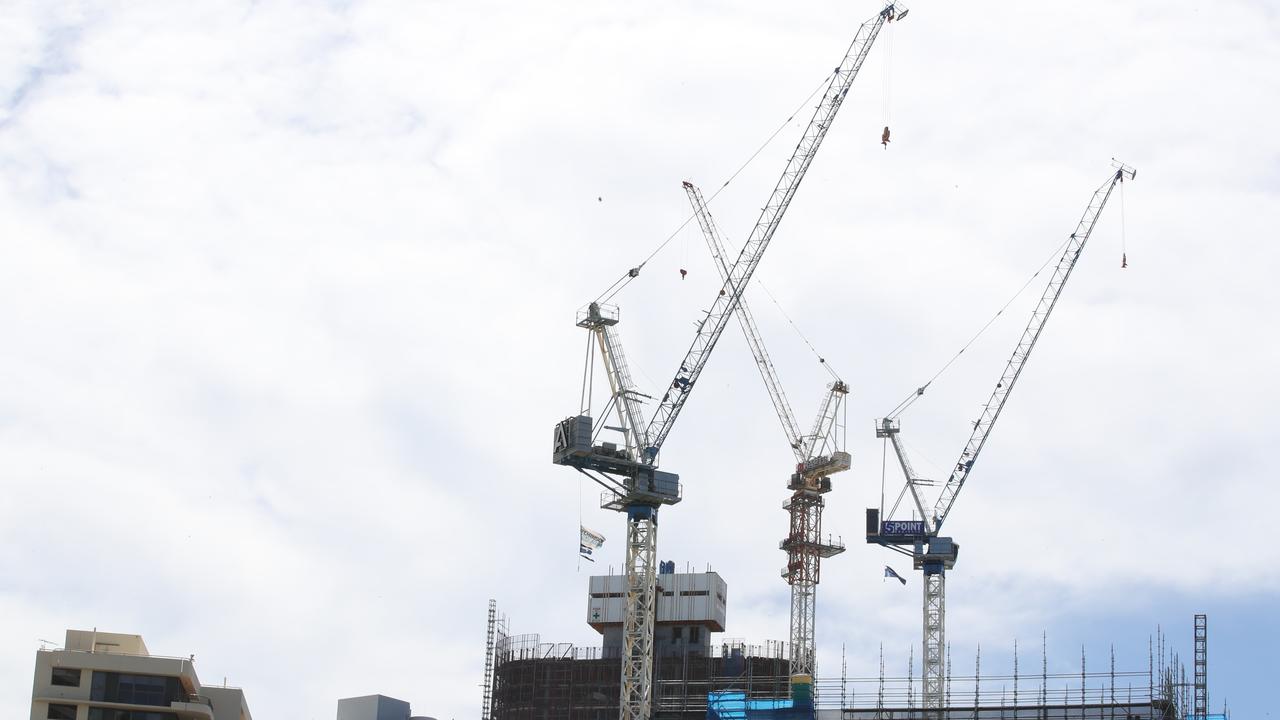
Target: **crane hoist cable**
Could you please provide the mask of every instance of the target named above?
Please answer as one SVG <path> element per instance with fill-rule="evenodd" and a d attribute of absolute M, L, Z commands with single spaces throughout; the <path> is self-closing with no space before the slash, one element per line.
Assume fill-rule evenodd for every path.
<path fill-rule="evenodd" d="M 796 115 L 803 111 L 817 94 L 826 87 L 839 68 L 822 77 L 823 78 L 806 98 L 734 172 L 711 195 L 706 201 L 708 205 L 761 154 L 794 119 Z M 618 292 L 638 276 L 645 265 L 663 250 L 696 216 L 693 212 L 682 222 L 637 265 L 628 270 L 596 298 L 595 302 L 602 304 L 609 302 Z"/>
<path fill-rule="evenodd" d="M 891 23 L 886 25 L 885 32 L 882 73 L 882 122 L 884 129 L 882 133 L 881 142 L 886 150 L 890 140 L 890 128 L 892 117 L 891 105 L 892 97 L 891 79 L 892 73 L 893 47 L 893 27 Z"/>
<path fill-rule="evenodd" d="M 1055 248 L 1045 261 L 977 332 L 927 381 L 908 396 L 885 417 L 889 419 L 896 419 L 921 397 L 933 382 L 940 376 L 1002 316 L 1003 312 L 1012 305 L 1049 264 L 1059 257 L 1070 238 Z"/>
<path fill-rule="evenodd" d="M 1121 227 L 1122 261 L 1121 269 L 1127 269 L 1127 259 L 1125 211 L 1124 184 L 1121 182 L 1120 187 Z"/>

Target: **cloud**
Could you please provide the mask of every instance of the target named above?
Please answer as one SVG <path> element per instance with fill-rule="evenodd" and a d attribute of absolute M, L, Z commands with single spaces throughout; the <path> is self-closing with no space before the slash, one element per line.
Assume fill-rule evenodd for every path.
<path fill-rule="evenodd" d="M 590 645 L 574 544 L 579 520 L 610 537 L 596 571 L 621 566 L 621 518 L 597 508 L 598 491 L 548 460 L 551 425 L 577 410 L 586 340 L 572 313 L 651 251 L 689 215 L 679 181 L 719 188 L 821 81 L 873 5 L 800 14 L 774 4 L 615 6 L 366 3 L 7 9 L 0 60 L 0 403 L 0 618 L 11 645 L 0 657 L 6 677 L 26 678 L 37 642 L 73 626 L 142 633 L 159 654 L 196 654 L 204 679 L 243 685 L 260 716 L 330 717 L 337 697 L 379 692 L 409 699 L 417 712 L 457 718 L 477 709 L 486 599 L 496 597 L 518 631 Z M 824 522 L 850 549 L 823 566 L 820 666 L 834 669 L 844 641 L 852 670 L 871 674 L 879 642 L 897 667 L 918 638 L 918 587 L 879 582 L 888 553 L 860 544 L 863 509 L 880 502 L 879 453 L 870 423 L 931 376 L 1054 251 L 1117 156 L 1139 168 L 1139 179 L 1111 204 L 948 526 L 965 549 L 951 580 L 949 634 L 958 646 L 1049 633 L 1069 664 L 1074 638 L 1109 618 L 1190 615 L 1169 597 L 1251 607 L 1280 592 L 1275 545 L 1255 512 L 1280 500 L 1268 483 L 1279 346 L 1271 335 L 1277 180 L 1275 17 L 1255 4 L 1219 6 L 1211 13 L 1150 3 L 1120 8 L 1093 3 L 1063 8 L 920 5 L 875 48 L 758 272 L 760 280 L 853 388 L 848 415 L 855 469 L 836 478 Z M 662 513 L 660 556 L 720 570 L 730 585 L 729 635 L 756 641 L 786 638 L 786 587 L 778 578 L 789 453 L 738 331 L 730 327 L 662 455 L 685 482 L 686 500 Z M 695 227 L 684 228 L 621 296 L 621 335 L 638 381 L 650 392 L 664 386 L 718 284 Z M 950 465 L 1029 311 L 1039 280 L 903 419 L 921 469 Z M 715 200 L 712 209 L 732 245 L 742 243 L 809 113 L 804 109 Z M 756 313 L 802 425 L 828 378 L 760 287 L 750 290 Z M 20 715 L 30 699 L 23 681 L 0 688 L 0 707 Z M 1258 702 L 1241 686 L 1228 690 L 1238 711 Z M 891 149 L 878 145 L 882 125 L 893 126 Z M 1252 657 L 1240 641 L 1223 659 Z"/>

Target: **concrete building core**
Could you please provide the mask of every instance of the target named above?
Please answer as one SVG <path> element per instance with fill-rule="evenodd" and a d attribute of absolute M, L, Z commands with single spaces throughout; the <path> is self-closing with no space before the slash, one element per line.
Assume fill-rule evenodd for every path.
<path fill-rule="evenodd" d="M 655 610 L 654 651 L 657 656 L 710 655 L 711 632 L 724 632 L 727 612 L 727 585 L 718 573 L 674 573 L 674 563 L 665 562 L 660 564 L 664 571 L 658 574 Z M 604 657 L 620 657 L 623 641 L 623 625 L 626 607 L 626 575 L 605 575 L 589 577 L 587 623 L 602 635 Z"/>
<path fill-rule="evenodd" d="M 166 657 L 151 655 L 141 636 L 93 631 L 67 630 L 63 648 L 37 651 L 30 720 L 253 720 L 243 692 L 240 688 L 203 686 L 194 670 L 193 657 Z"/>

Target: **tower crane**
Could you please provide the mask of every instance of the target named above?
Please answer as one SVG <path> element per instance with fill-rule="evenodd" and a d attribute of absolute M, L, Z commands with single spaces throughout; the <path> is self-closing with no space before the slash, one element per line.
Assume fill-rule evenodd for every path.
<path fill-rule="evenodd" d="M 652 706 L 653 632 L 655 605 L 657 517 L 660 506 L 678 503 L 682 495 L 678 474 L 658 470 L 659 454 L 727 323 L 808 169 L 883 24 L 907 13 L 897 2 L 890 2 L 872 19 L 863 23 L 839 65 L 834 69 L 822 97 L 747 240 L 710 307 L 697 326 L 696 336 L 646 425 L 640 406 L 648 398 L 634 387 L 615 327 L 619 320 L 618 308 L 594 301 L 578 313 L 577 325 L 589 331 L 589 345 L 596 344 L 611 391 L 602 416 L 615 412 L 619 425 L 609 426 L 592 421 L 590 392 L 594 365 L 589 349 L 580 412 L 555 425 L 552 462 L 577 469 L 605 488 L 602 507 L 627 514 L 626 597 L 621 664 L 620 720 L 649 720 Z M 600 441 L 599 435 L 604 429 L 620 434 L 624 444 Z M 641 272 L 638 266 L 627 273 L 633 278 Z"/>
<path fill-rule="evenodd" d="M 792 495 L 782 507 L 789 512 L 789 534 L 779 545 L 788 555 L 788 563 L 781 574 L 791 587 L 790 637 L 790 673 L 813 675 L 815 666 L 816 587 L 820 578 L 820 560 L 844 552 L 844 544 L 821 538 L 821 517 L 825 502 L 822 496 L 831 490 L 830 475 L 850 469 L 851 457 L 844 449 L 842 405 L 848 390 L 848 385 L 838 378 L 828 385 L 819 405 L 819 412 L 808 435 L 802 434 L 744 296 L 738 302 L 735 312 L 797 463 L 787 483 Z M 717 269 L 724 279 L 728 276 L 723 240 L 711 216 L 701 191 L 687 180 L 684 186 Z"/>
<path fill-rule="evenodd" d="M 916 473 L 909 461 L 901 441 L 898 415 L 913 400 L 925 392 L 927 385 L 918 389 L 912 399 L 905 402 L 889 416 L 877 421 L 875 436 L 889 440 L 904 475 L 919 520 L 880 520 L 880 508 L 867 509 L 867 542 L 885 546 L 911 556 L 914 568 L 923 571 L 923 708 L 927 717 L 940 718 L 943 707 L 945 634 L 945 573 L 955 566 L 960 545 L 939 533 L 987 440 L 1043 329 L 1058 300 L 1101 213 L 1116 186 L 1128 179 L 1135 180 L 1136 170 L 1117 162 L 1116 169 L 1094 193 L 1075 229 L 1069 237 L 1036 307 L 991 395 L 973 426 L 971 435 L 929 512 L 920 489 L 935 484 Z M 909 552 L 898 546 L 910 546 Z"/>

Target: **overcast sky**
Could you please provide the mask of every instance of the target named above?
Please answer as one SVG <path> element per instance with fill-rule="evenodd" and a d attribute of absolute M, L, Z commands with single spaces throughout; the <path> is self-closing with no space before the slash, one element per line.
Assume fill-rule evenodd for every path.
<path fill-rule="evenodd" d="M 623 518 L 598 508 L 598 489 L 549 461 L 552 425 L 577 411 L 585 337 L 573 315 L 688 218 L 682 179 L 716 189 L 800 106 L 805 107 L 711 205 L 734 247 L 745 239 L 812 109 L 810 98 L 877 2 L 763 2 L 4 3 L 0 8 L 0 626 L 0 715 L 27 714 L 35 649 L 70 627 L 142 634 L 157 654 L 194 655 L 203 681 L 242 685 L 258 718 L 332 718 L 338 697 L 384 692 L 442 720 L 478 715 L 487 599 L 496 598 L 515 631 L 591 646 L 599 638 L 585 623 L 587 574 L 622 565 Z M 1270 716 L 1280 593 L 1276 469 L 1280 203 L 1280 9 L 1272 2 L 919 3 L 879 39 L 756 275 L 847 383 L 851 471 L 836 477 L 824 522 L 850 549 L 824 565 L 819 598 L 819 674 L 837 674 L 844 643 L 851 674 L 872 674 L 881 642 L 892 674 L 919 642 L 920 578 L 888 551 L 861 543 L 864 508 L 880 503 L 882 449 L 871 424 L 937 371 L 1059 246 L 1118 157 L 1139 172 L 1111 202 L 947 527 L 964 549 L 948 584 L 948 638 L 963 669 L 981 641 L 984 668 L 1005 672 L 1014 639 L 1033 646 L 1046 631 L 1052 668 L 1077 669 L 1082 643 L 1100 668 L 1113 642 L 1121 669 L 1146 669 L 1147 640 L 1159 623 L 1189 658 L 1192 614 L 1209 611 L 1211 701 L 1245 718 Z M 738 329 L 730 326 L 662 453 L 663 468 L 681 474 L 686 500 L 661 512 L 660 558 L 719 570 L 729 584 L 729 635 L 753 642 L 787 638 L 787 587 L 779 578 L 790 453 Z M 621 335 L 640 386 L 661 395 L 718 285 L 696 226 L 687 226 L 621 295 Z M 941 475 L 958 454 L 1040 291 L 1040 278 L 901 420 L 920 471 Z M 801 422 L 807 425 L 828 378 L 759 283 L 747 293 Z M 575 541 L 579 520 L 608 536 L 597 566 L 579 569 Z M 909 578 L 905 588 L 880 578 L 887 562 Z"/>

